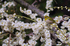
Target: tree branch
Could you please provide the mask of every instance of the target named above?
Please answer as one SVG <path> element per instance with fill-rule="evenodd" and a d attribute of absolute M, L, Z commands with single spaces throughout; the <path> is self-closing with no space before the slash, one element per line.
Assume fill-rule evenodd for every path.
<path fill-rule="evenodd" d="M 24 6 L 36 13 L 42 18 L 44 18 L 44 17 L 43 14 L 44 16 L 44 11 L 42 11 L 34 6 L 29 4 L 23 0 L 13 0 L 16 2 L 23 6 Z"/>
<path fill-rule="evenodd" d="M 11 35 L 10 33 L 9 38 L 8 46 L 10 46 Z"/>
<path fill-rule="evenodd" d="M 29 4 L 23 0 L 13 0 L 16 2 L 23 6 L 24 6 L 36 13 L 42 18 L 44 18 L 44 11 L 41 10 L 32 5 Z M 54 39 L 57 39 L 56 35 L 55 37 L 54 34 L 51 34 L 54 36 Z"/>
<path fill-rule="evenodd" d="M 16 35 L 10 32 L 6 31 L 5 32 L 5 33 L 9 33 L 10 34 L 14 37 L 16 37 Z"/>

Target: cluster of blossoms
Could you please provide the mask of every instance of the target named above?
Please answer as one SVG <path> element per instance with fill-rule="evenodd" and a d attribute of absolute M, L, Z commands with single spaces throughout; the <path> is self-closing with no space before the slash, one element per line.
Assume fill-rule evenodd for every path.
<path fill-rule="evenodd" d="M 6 6 L 8 6 L 8 7 L 13 5 L 14 7 L 15 5 L 15 4 L 11 2 L 6 3 L 6 2 L 2 5 L 3 7 L 1 9 L 1 13 L 0 11 L 1 15 L 1 18 L 7 17 L 5 18 L 7 19 L 1 19 L 0 21 L 0 26 L 2 30 L 2 32 L 0 32 L 1 36 L 2 34 L 1 39 L 4 37 L 3 33 L 8 32 L 14 33 L 15 32 L 15 36 L 17 36 L 12 38 L 11 36 L 11 39 L 8 38 L 10 37 L 7 37 L 4 41 L 3 39 L 3 43 L 2 46 L 8 46 L 9 43 L 10 45 L 11 46 L 19 45 L 24 46 L 35 46 L 37 44 L 37 40 L 41 37 L 40 41 L 43 42 L 45 42 L 45 46 L 51 46 L 52 44 L 52 40 L 50 38 L 50 31 L 47 29 L 46 22 L 40 18 L 36 18 L 37 14 L 36 13 L 32 13 L 32 11 L 30 10 L 25 10 L 27 9 L 22 10 L 21 6 L 20 9 L 20 10 L 23 14 L 24 13 L 28 15 L 30 15 L 31 19 L 35 19 L 36 21 L 37 22 L 29 23 L 25 23 L 21 21 L 15 20 L 16 17 L 17 19 L 16 13 L 12 14 L 8 14 L 4 11 L 6 11 Z M 25 38 L 27 35 L 25 31 L 25 29 L 32 29 L 33 33 L 33 35 L 29 35 L 29 36 L 30 40 L 29 38 L 28 42 L 25 43 Z M 16 33 L 15 30 L 14 29 L 18 30 Z M 9 39 L 10 40 L 10 44 L 9 41 Z M 10 5 L 9 6 L 9 4 L 10 4 Z M 5 33 L 5 35 L 6 35 L 6 34 Z M 48 43 L 48 41 L 49 41 L 49 42 Z"/>
<path fill-rule="evenodd" d="M 47 12 L 52 11 L 53 11 L 52 5 L 51 5 L 53 1 L 54 0 L 47 0 L 46 2 L 46 6 Z"/>
<path fill-rule="evenodd" d="M 20 11 L 23 13 L 28 14 L 26 15 L 30 15 L 31 19 L 36 19 L 37 14 L 36 13 L 32 13 L 32 12 L 29 8 L 27 11 L 25 7 L 22 11 L 22 7 L 20 7 Z"/>
<path fill-rule="evenodd" d="M 5 18 L 4 17 L 7 19 L 1 19 L 0 22 L 0 26 L 2 30 L 1 32 L 0 30 L 0 36 L 1 34 L 0 38 L 1 40 L 4 36 L 3 33 L 8 32 L 10 32 L 14 34 L 15 36 L 16 37 L 11 37 L 11 40 L 8 36 L 7 38 L 3 40 L 3 42 L 2 46 L 9 46 L 7 45 L 14 46 L 19 46 L 17 45 L 22 46 L 35 46 L 37 44 L 37 40 L 40 39 L 40 42 L 42 42 L 41 46 L 52 46 L 53 44 L 52 45 L 53 41 L 51 38 L 51 34 L 50 36 L 52 30 L 54 31 L 53 32 L 55 32 L 52 34 L 56 34 L 54 35 L 58 37 L 57 38 L 61 41 L 58 41 L 59 43 L 55 45 L 58 46 L 59 44 L 59 46 L 63 44 L 61 43 L 67 43 L 65 44 L 70 43 L 69 40 L 70 42 L 70 31 L 69 33 L 70 29 L 70 23 L 69 25 L 70 21 L 69 17 L 64 17 L 64 18 L 61 16 L 56 16 L 54 19 L 56 23 L 54 23 L 51 25 L 46 22 L 45 22 L 44 18 L 43 20 L 40 18 L 35 17 L 37 16 L 37 13 L 31 13 L 33 12 L 29 9 L 27 10 L 24 8 L 23 10 L 21 6 L 20 8 L 20 12 L 23 13 L 24 13 L 30 16 L 32 20 L 33 19 L 36 21 L 32 23 L 26 23 L 22 21 L 15 20 L 15 18 L 19 18 L 16 16 L 16 13 L 12 14 L 8 14 L 4 11 L 6 11 L 6 6 L 11 7 L 11 6 L 15 6 L 15 3 L 13 2 L 4 2 L 4 5 L 3 3 L 2 8 L 0 8 L 0 12 L 1 18 Z M 48 9 L 48 12 L 43 15 L 45 16 L 49 16 L 49 10 L 54 10 L 51 8 L 51 4 L 53 0 L 47 0 L 46 4 L 47 2 L 46 9 Z M 52 29 L 55 28 L 59 26 L 56 24 L 60 24 L 63 19 L 63 21 L 61 27 L 61 29 L 54 29 L 54 30 Z M 32 29 L 32 35 L 31 33 L 29 34 L 26 33 L 25 29 Z M 26 37 L 28 36 L 29 38 L 30 39 L 26 41 L 25 38 Z M 17 30 L 15 33 L 15 28 Z"/>
<path fill-rule="evenodd" d="M 15 6 L 14 2 L 8 2 L 7 4 L 6 0 L 2 6 L 4 9 L 7 5 L 8 7 Z"/>
<path fill-rule="evenodd" d="M 36 22 L 33 22 L 31 26 L 32 29 L 34 34 L 36 35 L 28 36 L 32 39 L 29 41 L 35 40 L 35 41 L 39 39 L 41 37 L 40 41 L 43 42 L 45 42 L 45 45 L 42 46 L 51 46 L 52 44 L 52 40 L 50 38 L 50 31 L 47 29 L 46 22 L 40 18 L 36 18 L 34 14 L 33 16 L 35 17 Z M 28 15 L 29 14 L 32 19 L 31 15 L 33 15 L 31 13 L 33 12 L 31 10 L 27 10 L 25 11 L 26 10 L 21 10 L 21 6 L 20 9 L 20 11 L 23 13 L 24 12 L 24 13 Z M 45 15 L 48 14 L 49 15 L 47 12 Z M 29 12 L 29 13 L 26 12 L 30 11 Z M 48 41 L 49 41 L 49 42 L 48 43 Z M 34 44 L 34 46 L 35 46 L 35 45 Z M 23 11 L 23 12 L 22 12 L 22 11 Z"/>
<path fill-rule="evenodd" d="M 55 30 L 57 34 L 54 34 L 61 40 L 59 41 L 63 42 L 58 44 L 56 45 L 60 45 L 58 46 L 62 45 L 62 43 L 64 43 L 68 44 L 66 43 L 70 43 L 69 39 L 70 41 L 70 34 L 69 36 L 70 32 L 69 33 L 70 29 L 70 27 L 69 29 L 70 25 L 69 27 L 70 23 L 69 25 L 70 21 L 69 16 L 65 17 L 59 16 L 57 18 L 57 15 L 54 19 L 57 24 L 60 24 L 61 22 L 60 29 L 59 30 Z M 54 23 L 51 25 L 51 29 L 53 27 L 57 27 L 55 26 L 59 27 Z"/>

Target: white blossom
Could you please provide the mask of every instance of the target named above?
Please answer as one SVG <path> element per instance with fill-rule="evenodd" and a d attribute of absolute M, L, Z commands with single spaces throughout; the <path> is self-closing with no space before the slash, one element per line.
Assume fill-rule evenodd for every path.
<path fill-rule="evenodd" d="M 37 42 L 33 40 L 29 40 L 28 42 L 31 46 L 35 46 Z"/>
<path fill-rule="evenodd" d="M 36 19 L 37 14 L 32 14 L 30 15 L 31 19 Z"/>
<path fill-rule="evenodd" d="M 27 15 L 33 14 L 32 13 L 32 11 L 31 10 L 27 10 Z"/>
<path fill-rule="evenodd" d="M 2 8 L 0 9 L 0 13 L 2 13 L 6 11 L 4 10 L 6 9 Z"/>
<path fill-rule="evenodd" d="M 24 41 L 25 40 L 21 38 L 19 41 L 19 44 L 22 45 Z"/>
<path fill-rule="evenodd" d="M 49 16 L 49 13 L 45 13 L 44 16 Z"/>
<path fill-rule="evenodd" d="M 57 15 L 54 19 L 56 23 L 60 23 L 61 19 L 62 21 L 62 16 L 57 17 Z"/>

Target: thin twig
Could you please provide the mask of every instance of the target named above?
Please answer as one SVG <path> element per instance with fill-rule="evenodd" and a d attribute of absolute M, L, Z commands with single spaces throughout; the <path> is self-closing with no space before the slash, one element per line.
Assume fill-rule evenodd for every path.
<path fill-rule="evenodd" d="M 8 46 L 10 46 L 10 43 L 11 35 L 10 33 L 9 38 Z"/>
<path fill-rule="evenodd" d="M 14 37 L 16 37 L 16 35 L 10 32 L 6 31 L 4 32 L 10 34 Z"/>
<path fill-rule="evenodd" d="M 31 4 L 33 5 L 38 1 L 36 0 Z"/>
<path fill-rule="evenodd" d="M 54 0 L 56 4 L 58 4 L 56 0 Z"/>

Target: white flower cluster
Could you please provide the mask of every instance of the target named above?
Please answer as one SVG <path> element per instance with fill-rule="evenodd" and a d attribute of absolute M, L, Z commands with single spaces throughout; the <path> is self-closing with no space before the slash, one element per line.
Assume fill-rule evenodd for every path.
<path fill-rule="evenodd" d="M 52 0 L 47 0 L 46 3 L 46 8 L 48 13 L 51 9 L 52 12 L 53 10 L 51 3 L 54 1 Z"/>
<path fill-rule="evenodd" d="M 25 23 L 20 21 L 15 20 L 15 22 L 14 21 L 8 21 L 8 20 L 1 20 L 0 24 L 1 23 L 1 25 L 0 26 L 3 27 L 2 29 L 6 31 L 9 31 L 9 32 L 11 31 L 14 32 L 14 30 L 13 29 L 15 29 L 21 32 L 16 32 L 16 34 L 15 35 L 17 36 L 15 38 L 12 38 L 12 40 L 10 41 L 11 43 L 10 44 L 12 46 L 20 44 L 21 46 L 24 46 L 25 45 L 25 46 L 35 46 L 37 43 L 36 40 L 38 40 L 41 37 L 41 42 L 45 42 L 46 45 L 44 46 L 49 45 L 50 46 L 53 44 L 51 43 L 50 34 L 49 30 L 46 29 L 46 22 L 41 20 L 41 18 L 37 18 L 36 20 L 37 20 L 37 23 L 34 22 L 33 23 Z M 28 41 L 28 43 L 24 43 L 25 39 L 23 38 L 26 37 L 26 34 L 25 31 L 23 31 L 24 29 L 32 29 L 34 34 L 35 35 L 29 36 L 31 39 Z M 4 40 L 3 42 L 6 44 L 3 44 L 3 46 L 8 45 L 8 43 L 9 41 L 8 40 L 9 40 L 9 38 Z M 45 38 L 42 37 L 42 36 L 45 36 Z M 15 39 L 16 38 L 16 41 L 14 41 Z M 6 40 L 7 42 L 5 42 Z M 46 42 L 45 41 L 46 40 Z M 47 41 L 47 40 L 49 40 Z M 18 42 L 18 41 L 20 41 Z M 48 42 L 48 41 L 50 41 Z M 22 32 L 22 33 L 21 33 Z M 12 43 L 13 42 L 13 43 Z"/>
<path fill-rule="evenodd" d="M 62 16 L 58 16 L 57 18 L 57 15 L 54 19 L 56 23 L 61 23 L 59 22 L 63 19 Z"/>
<path fill-rule="evenodd" d="M 2 8 L 0 9 L 0 13 L 6 12 L 4 10 L 6 9 Z"/>
<path fill-rule="evenodd" d="M 44 16 L 49 16 L 50 13 L 48 12 L 53 11 L 52 5 L 51 5 L 53 1 L 54 0 L 47 0 L 46 2 L 46 6 L 47 12 L 45 14 L 44 12 Z"/>
<path fill-rule="evenodd" d="M 6 0 L 2 6 L 4 9 L 7 5 L 8 7 L 15 6 L 15 3 L 13 2 L 8 2 L 7 4 Z"/>
<path fill-rule="evenodd" d="M 49 16 L 49 13 L 45 13 L 44 16 Z"/>
<path fill-rule="evenodd" d="M 15 6 L 15 3 L 13 2 L 6 2 L 6 0 L 2 6 L 2 8 L 0 8 L 0 15 L 1 13 L 0 17 L 4 18 L 2 17 L 6 16 L 5 17 L 11 16 L 12 18 L 12 15 L 9 15 L 5 12 L 6 10 L 7 5 L 8 7 Z"/>
<path fill-rule="evenodd" d="M 69 40 L 70 42 L 70 34 L 69 36 L 70 30 L 70 20 L 68 15 L 68 17 L 64 17 L 64 18 L 61 16 L 56 16 L 54 19 L 56 23 L 56 25 L 54 22 L 50 27 L 52 30 L 54 26 L 56 29 L 55 32 L 58 34 L 55 34 L 58 38 L 61 42 L 62 41 L 62 43 L 60 43 L 56 44 L 56 46 L 61 46 L 63 42 L 64 43 L 66 43 L 66 44 L 70 43 Z M 44 15 L 45 16 L 49 16 L 49 12 L 52 11 L 53 11 L 52 5 L 51 4 L 53 0 L 47 0 L 46 3 L 47 14 L 46 12 Z M 60 22 L 63 21 L 62 24 L 61 29 L 56 30 L 58 29 L 55 27 L 58 27 L 57 23 L 58 24 L 62 23 Z M 59 9 L 61 7 L 56 7 Z M 67 10 L 70 11 L 70 9 Z M 62 7 L 61 8 L 62 10 Z M 66 7 L 65 6 L 65 8 L 66 8 Z M 68 21 L 67 22 L 67 20 L 68 20 Z M 68 29 L 65 29 L 66 28 Z M 67 30 L 68 30 L 68 31 L 67 32 Z M 42 39 L 43 39 L 43 38 L 42 37 Z M 51 42 L 50 41 L 50 43 L 51 43 Z M 47 45 L 46 44 L 46 46 L 47 46 Z M 49 46 L 49 45 L 48 44 L 48 46 Z"/>
<path fill-rule="evenodd" d="M 45 42 L 45 46 L 52 46 L 52 40 L 50 39 L 50 31 L 49 30 L 47 30 L 48 28 L 47 28 L 46 22 L 40 18 L 36 18 L 37 15 L 36 13 L 32 13 L 32 11 L 28 9 L 27 11 L 25 8 L 23 11 L 22 8 L 20 7 L 20 10 L 23 13 L 27 14 L 27 15 L 30 15 L 31 19 L 35 19 L 37 21 L 32 23 L 25 23 L 21 21 L 15 20 L 15 18 L 17 18 L 17 16 L 15 16 L 16 15 L 16 13 L 13 14 L 8 14 L 5 11 L 6 10 L 6 6 L 7 6 L 9 7 L 12 6 L 12 5 L 15 6 L 14 2 L 8 2 L 8 3 L 5 2 L 2 6 L 1 10 L 0 10 L 1 12 L 0 13 L 1 13 L 1 16 L 6 17 L 6 19 L 2 19 L 0 20 L 0 25 L 2 30 L 4 30 L 4 31 L 0 32 L 0 34 L 4 33 L 4 32 L 11 32 L 12 33 L 14 32 L 14 29 L 19 30 L 17 32 L 15 32 L 16 37 L 13 38 L 11 37 L 11 40 L 10 40 L 10 46 L 15 46 L 15 45 L 18 45 L 18 44 L 22 46 L 35 46 L 37 44 L 37 40 L 41 37 L 41 39 L 40 40 L 41 42 Z M 27 35 L 26 32 L 24 30 L 26 29 L 32 29 L 33 32 L 33 35 L 29 35 L 30 40 L 28 40 L 28 42 L 25 43 L 25 39 L 24 39 Z M 2 46 L 8 46 L 9 43 L 9 37 L 4 40 L 3 40 L 3 43 Z M 45 15 L 47 14 L 49 16 L 49 13 L 47 13 Z M 48 41 L 50 41 L 48 42 Z M 3 36 L 3 35 L 2 35 Z M 1 36 L 0 36 L 1 37 Z M 3 38 L 3 37 L 2 38 Z"/>
<path fill-rule="evenodd" d="M 32 12 L 29 8 L 27 11 L 25 7 L 23 11 L 21 6 L 20 9 L 21 12 L 26 14 L 30 16 L 32 20 L 33 19 L 36 19 L 37 14 L 36 13 L 32 13 Z"/>
<path fill-rule="evenodd" d="M 70 30 L 70 19 L 67 21 L 69 22 L 65 21 L 62 23 L 62 27 L 63 27 L 66 28 L 64 27 L 68 28 L 69 32 Z"/>
<path fill-rule="evenodd" d="M 8 46 L 8 44 L 11 46 L 19 46 L 17 45 L 22 46 L 35 46 L 37 44 L 37 40 L 40 39 L 40 42 L 42 42 L 41 46 L 43 45 L 44 46 L 52 46 L 52 42 L 53 42 L 51 38 L 51 34 L 50 36 L 52 30 L 50 30 L 54 28 L 52 27 L 56 27 L 55 28 L 59 26 L 57 24 L 61 23 L 62 20 L 64 20 L 62 23 L 60 31 L 58 28 L 56 31 L 53 30 L 54 32 L 58 33 L 56 34 L 54 33 L 62 43 L 59 44 L 59 43 L 55 45 L 61 45 L 63 43 L 70 43 L 70 21 L 69 17 L 62 18 L 64 17 L 60 16 L 56 16 L 54 19 L 56 23 L 51 24 L 51 25 L 46 23 L 43 18 L 43 20 L 40 18 L 35 17 L 37 16 L 37 13 L 31 13 L 33 12 L 29 9 L 27 10 L 24 8 L 23 10 L 21 6 L 20 8 L 21 13 L 24 13 L 30 16 L 32 18 L 30 19 L 35 19 L 36 21 L 37 22 L 29 23 L 25 23 L 21 21 L 15 20 L 16 17 L 17 19 L 16 13 L 12 14 L 8 14 L 5 12 L 6 8 L 6 6 L 11 7 L 12 5 L 15 6 L 14 2 L 4 2 L 4 5 L 3 3 L 1 10 L 0 8 L 1 17 L 3 17 L 3 16 L 7 18 L 5 19 L 1 19 L 0 22 L 0 26 L 3 31 L 1 32 L 0 33 L 1 35 L 5 32 L 10 32 L 16 35 L 14 36 L 16 37 L 11 37 L 11 40 L 8 36 L 7 38 L 3 40 L 3 42 L 2 46 Z M 51 4 L 53 0 L 47 0 L 46 3 L 46 9 L 48 9 L 53 10 L 51 7 Z M 32 33 L 34 34 L 31 35 L 26 33 L 25 29 L 32 29 Z M 43 15 L 45 16 L 49 16 L 49 12 L 48 14 L 49 10 L 48 10 L 48 12 Z M 27 35 L 30 39 L 26 41 L 25 37 L 27 37 Z M 0 39 L 3 38 L 4 34 L 2 37 L 0 36 Z M 18 30 L 16 31 L 16 33 L 14 29 Z M 67 29 L 64 29 L 66 28 L 67 28 Z M 68 29 L 68 33 L 67 30 Z M 10 43 L 9 41 L 10 39 Z"/>
<path fill-rule="evenodd" d="M 61 29 L 59 30 L 57 30 L 57 32 L 56 36 L 64 43 L 70 43 L 70 20 L 68 15 L 68 17 L 64 17 L 64 18 L 62 16 L 56 17 L 54 19 L 58 25 L 62 19 L 63 21 L 61 27 Z M 58 18 L 59 18 L 59 19 L 58 20 Z M 55 26 L 54 25 L 54 27 L 55 27 Z M 68 29 L 65 29 L 66 28 Z M 58 44 L 57 43 L 57 45 L 58 45 Z"/>

